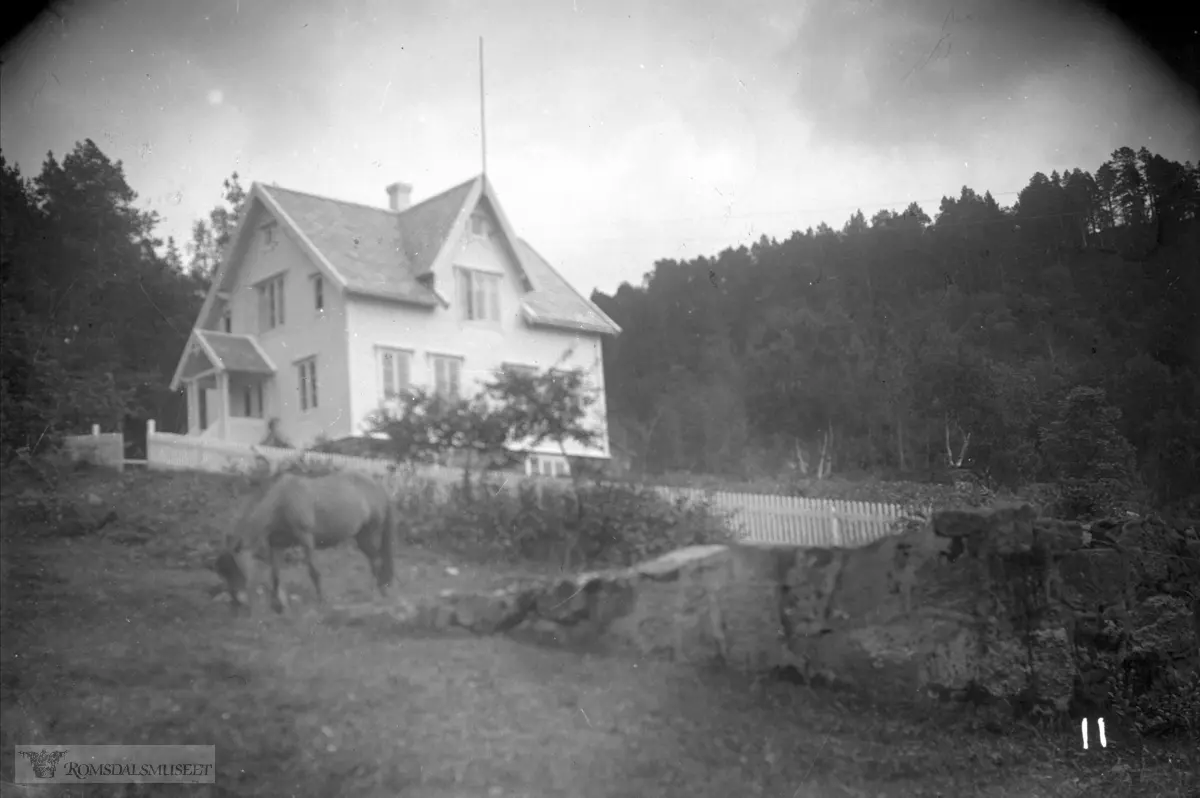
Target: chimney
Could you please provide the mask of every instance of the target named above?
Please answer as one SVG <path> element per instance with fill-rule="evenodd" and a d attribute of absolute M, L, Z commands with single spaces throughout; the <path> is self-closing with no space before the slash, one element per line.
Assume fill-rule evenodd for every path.
<path fill-rule="evenodd" d="M 392 212 L 400 212 L 408 209 L 410 205 L 412 187 L 409 183 L 397 182 L 390 185 L 386 188 L 389 198 L 389 207 Z"/>

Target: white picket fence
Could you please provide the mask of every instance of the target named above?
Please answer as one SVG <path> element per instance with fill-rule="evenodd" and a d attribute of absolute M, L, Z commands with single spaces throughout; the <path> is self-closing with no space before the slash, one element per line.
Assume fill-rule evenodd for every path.
<path fill-rule="evenodd" d="M 899 505 L 755 494 L 650 486 L 666 499 L 704 503 L 724 517 L 737 536 L 746 542 L 848 548 L 866 545 L 892 533 L 904 509 Z M 308 462 L 374 474 L 396 492 L 409 476 L 384 460 L 256 446 L 249 446 L 198 437 L 156 432 L 153 420 L 147 425 L 147 461 L 149 468 L 219 472 L 249 469 L 264 460 L 274 465 L 302 456 Z M 414 475 L 447 487 L 462 479 L 460 469 L 437 466 L 420 466 Z M 531 478 L 521 477 L 506 482 L 509 490 Z"/>
<path fill-rule="evenodd" d="M 121 472 L 124 468 L 124 437 L 122 433 L 100 433 L 100 425 L 93 425 L 91 435 L 79 435 L 65 436 L 63 440 L 63 450 L 72 461 L 85 461 L 114 468 Z"/>

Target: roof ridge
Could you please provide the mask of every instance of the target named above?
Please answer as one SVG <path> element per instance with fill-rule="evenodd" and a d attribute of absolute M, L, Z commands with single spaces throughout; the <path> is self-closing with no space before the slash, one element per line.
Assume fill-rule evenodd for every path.
<path fill-rule="evenodd" d="M 395 213 L 389 209 L 350 200 L 345 200 L 296 189 L 292 189 L 277 185 L 260 184 L 266 189 L 271 190 L 278 190 L 300 195 L 324 201 L 376 211 L 387 214 Z"/>
<path fill-rule="evenodd" d="M 301 195 L 315 199 L 371 210 L 390 215 L 401 216 L 415 209 L 439 199 L 474 182 L 480 176 L 474 176 L 405 209 L 398 213 L 389 208 L 377 206 L 351 200 L 346 200 L 296 189 L 288 188 L 283 186 L 260 183 L 265 189 L 273 189 Z"/>
<path fill-rule="evenodd" d="M 398 214 L 397 215 L 402 216 L 419 207 L 440 199 L 453 192 L 457 191 L 479 179 L 478 175 L 467 180 L 463 181 L 416 204 L 411 206 Z"/>

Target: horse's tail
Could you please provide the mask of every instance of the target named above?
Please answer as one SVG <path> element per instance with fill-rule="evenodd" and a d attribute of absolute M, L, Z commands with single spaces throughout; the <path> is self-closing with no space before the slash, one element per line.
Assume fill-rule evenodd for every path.
<path fill-rule="evenodd" d="M 394 528 L 395 516 L 394 506 L 392 498 L 385 489 L 384 494 L 385 501 L 379 554 L 381 559 L 379 574 L 379 582 L 381 587 L 386 587 L 390 585 L 394 577 L 394 540 L 395 532 Z"/>

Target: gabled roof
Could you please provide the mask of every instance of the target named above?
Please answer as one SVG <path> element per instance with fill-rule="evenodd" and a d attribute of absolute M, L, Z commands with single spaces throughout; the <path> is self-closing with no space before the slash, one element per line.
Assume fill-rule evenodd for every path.
<path fill-rule="evenodd" d="M 522 312 L 530 324 L 616 335 L 621 329 L 592 303 L 577 292 L 542 257 L 514 234 L 487 178 L 479 175 L 401 212 L 353 203 L 259 183 L 252 184 L 228 257 L 222 265 L 196 326 L 207 326 L 218 290 L 226 290 L 231 264 L 243 254 L 251 208 L 257 200 L 288 229 L 304 251 L 348 292 L 432 308 L 448 302 L 425 277 L 453 256 L 458 239 L 453 233 L 464 230 L 466 217 L 484 199 L 498 220 L 503 241 L 514 259 L 523 282 Z"/>
<path fill-rule="evenodd" d="M 195 353 L 204 355 L 214 369 L 241 373 L 274 374 L 276 370 L 274 366 L 252 336 L 226 333 L 211 330 L 193 329 L 171 382 L 171 391 L 177 389 L 190 355 Z"/>

